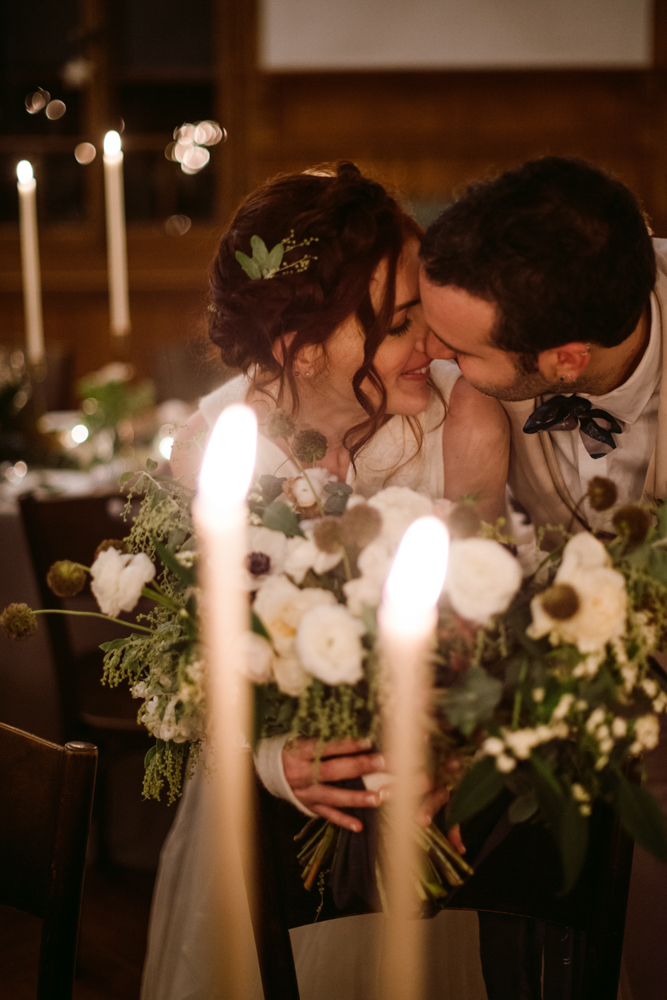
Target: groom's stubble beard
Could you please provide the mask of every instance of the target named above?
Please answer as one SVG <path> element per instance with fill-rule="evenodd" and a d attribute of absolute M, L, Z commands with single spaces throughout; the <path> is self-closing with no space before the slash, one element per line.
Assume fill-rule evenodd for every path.
<path fill-rule="evenodd" d="M 608 376 L 592 373 L 585 373 L 577 380 L 570 382 L 559 381 L 551 382 L 542 375 L 536 364 L 530 371 L 532 356 L 526 356 L 520 360 L 513 360 L 515 379 L 508 385 L 495 385 L 468 380 L 477 389 L 484 394 L 503 401 L 515 402 L 533 399 L 546 395 L 585 393 L 591 395 L 600 395 L 609 391 Z"/>

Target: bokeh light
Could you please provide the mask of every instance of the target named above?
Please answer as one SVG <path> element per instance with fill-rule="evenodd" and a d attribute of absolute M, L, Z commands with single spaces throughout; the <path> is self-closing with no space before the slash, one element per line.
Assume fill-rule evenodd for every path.
<path fill-rule="evenodd" d="M 197 173 L 206 166 L 210 159 L 210 154 L 207 148 L 225 140 L 227 136 L 226 130 L 213 121 L 207 120 L 193 123 L 185 123 L 174 130 L 173 137 L 174 141 L 169 143 L 165 149 L 166 158 L 180 163 L 184 173 L 189 174 Z"/>
<path fill-rule="evenodd" d="M 80 444 L 87 440 L 89 433 L 88 428 L 83 424 L 77 424 L 72 429 L 70 433 L 73 441 L 77 444 Z"/>
<path fill-rule="evenodd" d="M 35 114 L 44 109 L 50 101 L 50 93 L 42 88 L 38 88 L 37 90 L 28 94 L 25 99 L 26 110 L 31 114 Z"/>
<path fill-rule="evenodd" d="M 190 230 L 192 223 L 191 219 L 187 215 L 179 214 L 171 216 L 165 220 L 164 226 L 168 234 L 172 236 L 182 236 Z"/>
<path fill-rule="evenodd" d="M 78 163 L 85 165 L 90 164 L 96 158 L 96 148 L 91 142 L 82 142 L 77 145 L 74 151 L 74 155 Z"/>
<path fill-rule="evenodd" d="M 46 116 L 51 120 L 56 120 L 62 117 L 66 111 L 66 106 L 64 102 L 60 100 L 52 100 L 47 104 L 45 112 Z"/>

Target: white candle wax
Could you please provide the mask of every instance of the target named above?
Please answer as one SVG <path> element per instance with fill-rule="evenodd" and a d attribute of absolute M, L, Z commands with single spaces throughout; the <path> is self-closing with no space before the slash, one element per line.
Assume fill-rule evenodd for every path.
<path fill-rule="evenodd" d="M 17 165 L 22 270 L 27 358 L 30 364 L 34 365 L 42 363 L 44 359 L 44 344 L 37 220 L 36 197 L 36 184 L 30 162 L 24 159 Z"/>
<path fill-rule="evenodd" d="M 386 918 L 382 966 L 382 1000 L 418 1000 L 422 995 L 422 929 L 416 915 L 418 904 L 415 876 L 418 854 L 414 826 L 419 800 L 416 778 L 424 766 L 425 734 L 424 726 L 425 694 L 429 680 L 427 668 L 428 653 L 437 620 L 436 604 L 445 579 L 449 537 L 444 525 L 433 516 L 413 522 L 403 538 L 386 584 L 379 620 L 382 653 L 388 696 L 384 725 L 384 744 L 395 779 L 389 804 L 385 855 L 387 860 L 386 883 L 389 912 Z"/>
<path fill-rule="evenodd" d="M 243 572 L 247 551 L 247 522 L 246 497 L 255 461 L 257 426 L 253 412 L 245 406 L 237 405 L 224 409 L 213 430 L 202 465 L 195 514 L 200 545 L 203 594 L 204 645 L 206 652 L 210 747 L 208 758 L 213 797 L 213 821 L 208 832 L 214 905 L 211 948 L 213 1000 L 250 1000 L 255 947 L 248 915 L 248 895 L 240 853 L 252 851 L 253 826 L 251 817 L 248 754 L 242 750 L 243 737 L 250 734 L 250 687 L 244 676 L 242 639 L 249 626 L 248 594 L 243 585 Z"/>
<path fill-rule="evenodd" d="M 111 131 L 106 134 L 104 141 L 104 164 L 108 270 L 110 314 L 110 328 L 113 335 L 122 336 L 128 334 L 131 328 L 129 306 L 126 235 L 123 181 L 123 157 L 119 132 Z"/>

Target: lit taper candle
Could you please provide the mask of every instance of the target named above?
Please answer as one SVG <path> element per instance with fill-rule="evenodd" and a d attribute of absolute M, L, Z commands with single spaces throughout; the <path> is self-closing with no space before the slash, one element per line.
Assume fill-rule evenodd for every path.
<path fill-rule="evenodd" d="M 131 328 L 129 305 L 127 255 L 123 180 L 123 154 L 121 148 L 121 139 L 118 131 L 108 131 L 104 139 L 104 163 L 108 272 L 111 333 L 116 336 L 123 336 L 129 333 Z"/>
<path fill-rule="evenodd" d="M 242 750 L 244 739 L 251 731 L 250 686 L 244 671 L 244 634 L 249 628 L 249 605 L 243 575 L 247 551 L 247 515 L 246 498 L 255 462 L 258 422 L 248 406 L 233 405 L 223 410 L 213 430 L 204 456 L 194 512 L 201 551 L 200 559 L 210 735 L 210 780 L 212 784 L 214 821 L 210 831 L 211 870 L 215 915 L 212 924 L 213 1000 L 250 1000 L 253 980 L 251 974 L 256 949 L 248 916 L 248 896 L 254 902 L 245 884 L 240 852 L 251 850 L 254 833 L 250 814 L 249 755 Z"/>
<path fill-rule="evenodd" d="M 389 910 L 386 915 L 382 965 L 382 1000 L 418 1000 L 422 995 L 422 929 L 417 919 L 418 899 L 416 891 L 417 851 L 415 832 L 415 818 L 419 803 L 418 776 L 425 766 L 425 717 L 428 709 L 426 695 L 431 680 L 427 665 L 437 619 L 436 607 L 446 574 L 449 540 L 445 526 L 436 517 L 423 517 L 414 522 L 404 534 L 385 586 L 379 621 L 387 700 L 384 723 L 384 745 L 395 779 L 387 808 L 386 859 L 386 888 Z"/>
<path fill-rule="evenodd" d="M 26 344 L 27 359 L 31 365 L 41 364 L 44 360 L 44 346 L 41 287 L 36 204 L 36 184 L 31 163 L 25 159 L 18 163 L 17 168 L 22 267 Z"/>

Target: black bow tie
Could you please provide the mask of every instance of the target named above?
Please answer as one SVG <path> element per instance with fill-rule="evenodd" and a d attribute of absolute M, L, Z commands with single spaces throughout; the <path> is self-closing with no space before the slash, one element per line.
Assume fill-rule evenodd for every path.
<path fill-rule="evenodd" d="M 537 407 L 525 423 L 523 431 L 530 434 L 545 430 L 573 430 L 579 427 L 583 444 L 592 458 L 601 458 L 617 447 L 612 433 L 622 433 L 623 428 L 615 418 L 605 410 L 592 407 L 590 401 L 576 395 L 569 396 L 558 395 Z"/>

